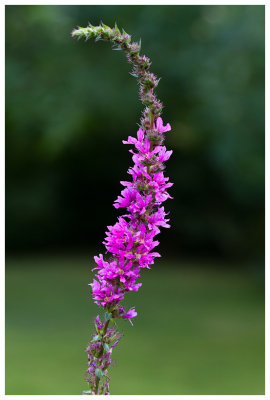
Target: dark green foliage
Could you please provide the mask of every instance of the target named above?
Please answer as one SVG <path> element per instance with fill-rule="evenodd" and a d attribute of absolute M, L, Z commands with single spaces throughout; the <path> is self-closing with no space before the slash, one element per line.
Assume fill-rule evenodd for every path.
<path fill-rule="evenodd" d="M 174 200 L 167 207 L 171 212 L 172 229 L 163 234 L 161 247 L 190 254 L 262 259 L 264 242 L 264 6 L 6 6 L 6 242 L 8 250 L 74 246 L 96 246 L 102 240 L 106 226 L 115 222 L 117 213 L 110 205 L 120 192 L 119 180 L 127 180 L 126 171 L 131 163 L 130 155 L 121 143 L 122 139 L 135 134 L 141 111 L 135 79 L 129 75 L 130 68 L 121 52 L 108 52 L 107 44 L 101 41 L 97 44 L 75 42 L 69 35 L 75 25 L 86 26 L 89 20 L 95 26 L 101 21 L 112 26 L 117 21 L 118 26 L 133 34 L 132 41 L 142 39 L 142 51 L 151 57 L 153 72 L 162 77 L 158 87 L 158 96 L 164 104 L 163 119 L 172 125 L 166 144 L 175 151 L 166 172 L 175 184 L 171 191 Z"/>

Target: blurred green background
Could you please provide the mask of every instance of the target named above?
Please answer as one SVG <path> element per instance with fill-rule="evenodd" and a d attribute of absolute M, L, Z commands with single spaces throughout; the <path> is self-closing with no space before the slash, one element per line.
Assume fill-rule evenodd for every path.
<path fill-rule="evenodd" d="M 111 205 L 121 190 L 119 181 L 127 178 L 126 172 L 131 163 L 131 157 L 121 140 L 135 134 L 141 111 L 135 79 L 128 74 L 130 68 L 121 52 L 112 52 L 108 43 L 78 42 L 70 37 L 71 30 L 78 25 L 105 23 L 122 27 L 136 40 L 142 39 L 142 50 L 153 62 L 152 69 L 161 79 L 157 93 L 164 103 L 163 120 L 172 124 L 172 132 L 167 135 L 167 147 L 174 151 L 166 172 L 175 184 L 170 192 L 175 199 L 165 204 L 170 213 L 172 228 L 161 233 L 159 250 L 163 256 L 152 269 L 143 273 L 143 286 L 138 293 L 127 296 L 127 301 L 139 314 L 132 328 L 128 323 L 119 325 L 125 335 L 113 354 L 117 364 L 111 370 L 111 394 L 264 394 L 264 6 L 6 6 L 6 361 L 6 394 L 77 394 L 87 388 L 83 378 L 87 360 L 83 350 L 87 343 L 97 309 L 91 300 L 87 284 L 91 279 L 92 256 L 104 250 L 101 244 L 107 225 L 113 224 L 119 214 Z"/>

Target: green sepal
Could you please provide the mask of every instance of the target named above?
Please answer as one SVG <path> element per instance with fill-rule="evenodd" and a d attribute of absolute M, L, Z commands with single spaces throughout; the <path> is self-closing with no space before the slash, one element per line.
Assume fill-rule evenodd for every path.
<path fill-rule="evenodd" d="M 116 29 L 114 30 L 120 34 L 121 34 L 121 33 L 116 23 L 115 24 L 114 29 Z"/>
<path fill-rule="evenodd" d="M 102 27 L 105 29 L 111 29 L 111 28 L 103 23 L 102 22 Z"/>
<path fill-rule="evenodd" d="M 139 53 L 141 49 L 141 38 L 138 44 L 139 46 Z"/>

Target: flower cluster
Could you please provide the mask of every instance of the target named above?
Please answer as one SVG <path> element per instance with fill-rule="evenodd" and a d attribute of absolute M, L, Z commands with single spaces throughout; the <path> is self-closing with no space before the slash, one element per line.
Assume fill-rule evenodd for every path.
<path fill-rule="evenodd" d="M 160 233 L 160 227 L 169 227 L 164 208 L 160 205 L 167 199 L 171 197 L 166 190 L 172 185 L 164 175 L 163 171 L 164 167 L 163 162 L 169 159 L 172 151 L 167 151 L 165 146 L 154 143 L 150 140 L 144 130 L 140 128 L 137 133 L 137 138 L 131 137 L 122 143 L 134 145 L 136 151 L 130 150 L 133 155 L 134 166 L 128 170 L 133 180 L 120 182 L 125 187 L 114 203 L 115 208 L 125 208 L 128 213 L 118 218 L 115 225 L 109 226 L 103 243 L 107 249 L 106 260 L 102 254 L 94 257 L 96 267 L 92 270 L 96 270 L 95 278 L 91 284 L 93 297 L 96 304 L 101 306 L 106 310 L 107 321 L 104 325 L 98 316 L 95 323 L 97 334 L 93 338 L 86 350 L 88 354 L 88 361 L 87 380 L 95 394 L 109 393 L 109 383 L 106 370 L 111 363 L 110 355 L 113 347 L 117 344 L 119 339 L 109 347 L 108 343 L 118 337 L 116 331 L 108 328 L 109 319 L 120 318 L 129 320 L 132 325 L 132 319 L 138 314 L 133 307 L 126 311 L 120 302 L 124 299 L 125 292 L 137 291 L 142 284 L 137 282 L 142 268 L 149 268 L 154 262 L 155 257 L 160 257 L 160 254 L 152 250 L 160 243 L 153 238 Z M 170 125 L 163 126 L 162 120 L 159 116 L 150 134 L 159 137 L 171 129 Z M 95 390 L 102 376 L 105 380 L 96 392 Z"/>
<path fill-rule="evenodd" d="M 164 208 L 160 205 L 170 196 L 166 190 L 172 185 L 164 175 L 162 170 L 164 169 L 163 162 L 169 159 L 172 151 L 167 151 L 165 146 L 153 144 L 148 138 L 143 129 L 139 128 L 137 138 L 131 137 L 122 143 L 134 145 L 136 151 L 130 150 L 133 155 L 134 166 L 128 172 L 132 177 L 132 181 L 122 181 L 121 184 L 125 187 L 113 205 L 117 208 L 126 208 L 129 213 L 120 217 L 114 226 L 109 226 L 104 243 L 107 250 L 107 261 L 102 254 L 94 258 L 97 266 L 93 270 L 98 270 L 94 280 L 91 284 L 94 301 L 103 307 L 115 317 L 127 319 L 131 322 L 137 314 L 133 308 L 126 312 L 119 304 L 124 298 L 125 293 L 131 291 L 137 291 L 142 284 L 136 282 L 140 275 L 141 268 L 149 268 L 154 262 L 155 257 L 160 257 L 160 254 L 152 250 L 160 243 L 153 238 L 160 232 L 159 227 L 169 227 Z M 151 133 L 159 136 L 171 129 L 170 125 L 163 126 L 160 116 L 156 122 Z"/>

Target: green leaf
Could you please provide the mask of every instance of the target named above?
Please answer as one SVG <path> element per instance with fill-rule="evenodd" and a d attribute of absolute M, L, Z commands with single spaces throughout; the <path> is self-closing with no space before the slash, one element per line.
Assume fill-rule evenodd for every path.
<path fill-rule="evenodd" d="M 103 338 L 99 335 L 98 335 L 94 336 L 94 337 L 91 341 L 91 342 L 95 342 L 100 340 Z"/>
<path fill-rule="evenodd" d="M 96 367 L 95 374 L 99 379 L 101 379 L 103 375 L 103 371 L 101 369 L 97 368 Z"/>
<path fill-rule="evenodd" d="M 84 395 L 91 395 L 92 393 L 93 392 L 89 390 L 85 390 L 81 393 Z"/>
<path fill-rule="evenodd" d="M 105 321 L 107 321 L 111 319 L 112 317 L 112 313 L 110 313 L 106 311 L 104 315 Z"/>
<path fill-rule="evenodd" d="M 110 349 L 109 345 L 106 343 L 104 343 L 103 347 L 106 353 L 108 353 Z"/>

